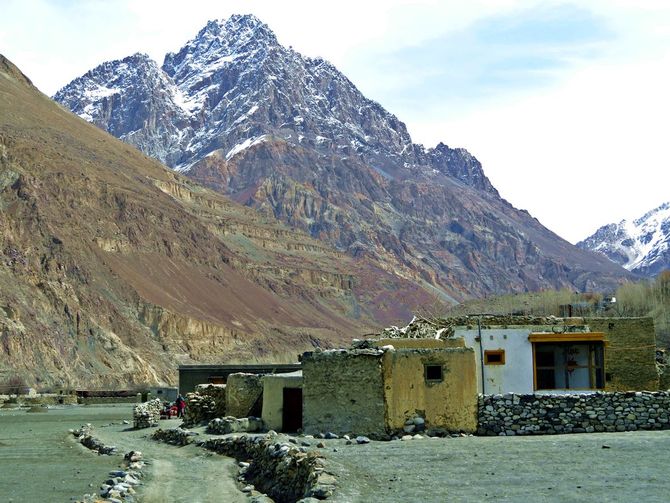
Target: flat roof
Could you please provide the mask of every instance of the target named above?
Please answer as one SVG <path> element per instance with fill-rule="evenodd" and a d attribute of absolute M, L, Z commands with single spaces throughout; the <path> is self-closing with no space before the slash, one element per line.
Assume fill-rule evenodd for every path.
<path fill-rule="evenodd" d="M 245 369 L 254 370 L 275 369 L 298 370 L 302 367 L 300 363 L 293 363 L 289 364 L 283 363 L 269 363 L 265 364 L 197 364 L 179 365 L 178 370 L 230 370 Z"/>

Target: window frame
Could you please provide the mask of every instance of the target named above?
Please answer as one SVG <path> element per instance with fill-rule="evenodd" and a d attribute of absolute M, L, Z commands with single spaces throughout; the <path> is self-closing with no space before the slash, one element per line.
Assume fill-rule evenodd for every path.
<path fill-rule="evenodd" d="M 439 363 L 424 363 L 424 376 L 425 382 L 430 384 L 435 383 L 444 382 L 444 365 Z M 439 368 L 440 376 L 439 378 L 429 378 L 429 368 Z"/>
<path fill-rule="evenodd" d="M 485 348 L 484 353 L 484 365 L 505 365 L 505 349 L 486 350 Z M 490 358 L 492 356 L 497 356 L 501 357 L 496 361 L 496 360 L 491 361 Z"/>

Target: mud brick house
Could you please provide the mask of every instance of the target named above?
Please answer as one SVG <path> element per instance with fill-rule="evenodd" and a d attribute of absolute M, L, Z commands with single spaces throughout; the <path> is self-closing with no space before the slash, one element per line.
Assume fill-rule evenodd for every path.
<path fill-rule="evenodd" d="M 278 431 L 289 432 L 296 432 L 303 428 L 303 381 L 302 370 L 297 372 L 264 375 L 262 378 L 263 388 L 262 418 L 266 428 Z"/>
<path fill-rule="evenodd" d="M 474 350 L 477 370 L 477 386 L 480 394 L 518 393 L 522 394 L 543 393 L 571 393 L 603 391 L 659 390 L 659 377 L 656 365 L 656 344 L 654 327 L 652 318 L 570 318 L 511 316 L 467 316 L 441 320 L 431 329 L 412 325 L 395 331 L 396 336 L 401 337 L 420 333 L 422 337 L 434 337 L 439 329 L 444 337 L 464 338 L 466 346 Z"/>
<path fill-rule="evenodd" d="M 496 395 L 511 393 L 522 395 L 587 393 L 595 391 L 657 391 L 659 387 L 653 320 L 649 318 L 569 318 L 483 315 L 434 320 L 430 322 L 413 320 L 407 327 L 386 329 L 380 338 L 354 342 L 351 348 L 303 353 L 300 365 L 216 366 L 180 366 L 180 390 L 200 382 L 223 382 L 230 371 L 263 372 L 262 416 L 268 428 L 285 431 L 352 433 L 381 438 L 400 433 L 413 423 L 429 430 L 476 432 L 478 425 L 478 395 Z"/>
<path fill-rule="evenodd" d="M 427 429 L 474 432 L 477 427 L 477 397 L 474 349 L 464 347 L 464 340 L 433 340 L 393 341 L 397 346 L 386 345 L 384 340 L 371 342 L 369 348 L 304 353 L 302 358 L 303 374 L 303 430 L 308 433 L 331 431 L 335 433 L 355 433 L 381 437 L 402 431 L 408 421 L 417 420 Z"/>

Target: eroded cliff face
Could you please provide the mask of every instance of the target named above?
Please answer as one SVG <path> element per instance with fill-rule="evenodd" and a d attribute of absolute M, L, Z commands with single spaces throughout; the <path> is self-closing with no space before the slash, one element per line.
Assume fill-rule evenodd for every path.
<path fill-rule="evenodd" d="M 404 275 L 380 269 L 376 261 L 356 259 L 278 221 L 193 183 L 58 107 L 32 87 L 16 68 L 2 57 L 0 68 L 0 325 L 0 381 L 15 374 L 40 387 L 113 387 L 141 383 L 175 383 L 177 364 L 187 362 L 294 361 L 298 353 L 311 348 L 346 344 L 353 338 L 409 313 L 388 300 L 400 290 L 409 291 L 417 306 L 431 296 L 430 289 L 416 289 Z"/>
<path fill-rule="evenodd" d="M 479 176 L 475 159 L 464 155 L 460 165 L 452 160 L 453 174 L 434 173 L 429 177 L 386 177 L 359 158 L 326 157 L 314 151 L 273 136 L 227 159 L 215 152 L 193 166 L 188 175 L 217 190 L 228 193 L 239 202 L 253 207 L 334 246 L 351 257 L 367 257 L 376 261 L 380 267 L 395 271 L 414 281 L 424 281 L 437 290 L 444 301 L 448 302 L 495 292 L 537 290 L 548 286 L 585 289 L 602 288 L 617 282 L 621 276 L 620 271 L 601 259 L 586 255 L 550 232 L 528 214 L 517 210 L 500 198 L 488 180 Z M 451 155 L 446 146 L 436 149 L 443 165 Z"/>

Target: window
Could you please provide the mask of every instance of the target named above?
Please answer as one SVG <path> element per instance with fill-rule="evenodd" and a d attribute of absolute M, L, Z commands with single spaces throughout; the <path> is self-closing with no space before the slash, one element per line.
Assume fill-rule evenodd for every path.
<path fill-rule="evenodd" d="M 428 382 L 439 382 L 443 381 L 443 369 L 442 365 L 436 364 L 427 364 L 424 366 L 425 376 L 425 380 Z"/>
<path fill-rule="evenodd" d="M 535 389 L 599 389 L 604 388 L 603 342 L 590 342 L 584 343 L 572 342 L 570 343 L 535 343 Z"/>
<path fill-rule="evenodd" d="M 505 350 L 501 349 L 496 350 L 484 350 L 484 363 L 487 365 L 505 365 Z"/>

